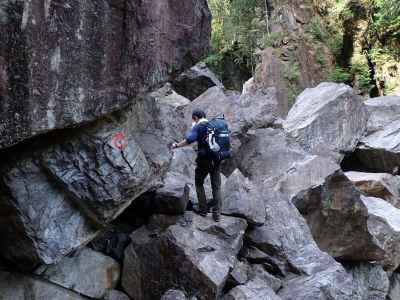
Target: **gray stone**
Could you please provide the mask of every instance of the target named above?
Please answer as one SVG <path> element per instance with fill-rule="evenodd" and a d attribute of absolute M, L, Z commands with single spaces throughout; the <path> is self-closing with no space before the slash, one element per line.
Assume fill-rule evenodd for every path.
<path fill-rule="evenodd" d="M 247 241 L 251 244 L 278 260 L 283 267 L 283 275 L 287 275 L 283 283 L 283 287 L 278 294 L 282 299 L 294 299 L 298 300 L 303 299 L 322 299 L 331 297 L 333 299 L 353 299 L 353 288 L 351 283 L 351 279 L 341 265 L 328 255 L 320 250 L 314 241 L 306 223 L 294 206 L 285 195 L 276 192 L 265 187 L 264 193 L 267 215 L 265 224 L 261 227 L 252 228 L 246 233 Z M 291 273 L 297 274 L 299 276 L 288 276 Z"/>
<path fill-rule="evenodd" d="M 224 189 L 224 195 L 222 203 L 222 213 L 228 215 L 243 217 L 250 223 L 258 225 L 262 225 L 264 223 L 266 215 L 264 201 L 256 186 L 243 176 L 239 170 L 235 170 L 227 180 Z"/>
<path fill-rule="evenodd" d="M 383 263 L 382 263 L 386 271 L 394 271 L 399 267 L 400 263 L 400 210 L 383 200 L 378 198 L 368 197 L 362 197 L 361 199 L 368 210 L 369 217 L 368 218 L 368 229 L 378 245 L 383 249 L 385 254 Z"/>
<path fill-rule="evenodd" d="M 261 182 L 271 177 L 276 177 L 290 169 L 294 162 L 301 161 L 309 157 L 309 154 L 305 152 L 303 148 L 292 139 L 287 136 L 283 130 L 279 129 L 265 128 L 267 129 L 259 129 L 252 131 L 247 134 L 246 138 L 242 139 L 242 145 L 239 150 L 236 159 L 240 171 L 247 177 L 256 182 Z"/>
<path fill-rule="evenodd" d="M 398 273 L 393 273 L 391 277 L 390 278 L 390 286 L 388 296 L 387 295 L 387 300 L 395 300 L 400 299 L 400 274 Z"/>
<path fill-rule="evenodd" d="M 327 252 L 334 257 L 349 260 L 362 260 L 367 261 L 382 260 L 385 252 L 376 243 L 374 238 L 370 233 L 368 229 L 368 211 L 361 199 L 362 196 L 349 179 L 339 170 L 327 177 L 321 184 L 313 187 L 298 196 L 293 200 L 296 206 L 305 218 L 309 225 L 314 238 L 322 250 Z"/>
<path fill-rule="evenodd" d="M 70 257 L 66 257 L 56 265 L 41 267 L 34 272 L 43 278 L 53 283 L 81 294 L 92 298 L 99 299 L 103 298 L 109 290 L 111 290 L 115 288 L 120 278 L 120 266 L 115 260 L 89 248 L 84 248 L 75 255 Z"/>
<path fill-rule="evenodd" d="M 184 293 L 182 291 L 178 290 L 168 290 L 161 298 L 161 300 L 186 300 L 188 299 Z"/>
<path fill-rule="evenodd" d="M 122 281 L 122 285 L 125 291 L 134 299 L 158 299 L 167 290 L 176 286 L 181 287 L 191 295 L 195 295 L 200 299 L 217 299 L 220 295 L 230 272 L 237 260 L 236 256 L 242 246 L 242 240 L 247 224 L 243 219 L 222 216 L 220 223 L 215 223 L 211 217 L 204 218 L 195 214 L 188 212 L 183 216 L 178 217 L 162 216 L 154 216 L 147 227 L 142 227 L 131 234 L 132 244 L 126 249 Z"/>
<path fill-rule="evenodd" d="M 0 58 L 1 81 L 0 98 L 0 111 L 3 121 L 0 128 L 0 148 L 11 146 L 27 138 L 55 129 L 63 128 L 91 121 L 124 107 L 140 92 L 170 79 L 172 73 L 190 67 L 209 50 L 210 23 L 211 17 L 206 0 L 192 0 L 183 2 L 175 0 L 159 2 L 150 1 L 141 3 L 116 1 L 112 3 L 106 0 L 74 1 L 62 4 L 52 1 L 45 2 L 23 1 L 18 0 L 2 2 L 2 16 L 0 26 Z"/>
<path fill-rule="evenodd" d="M 346 172 L 345 174 L 355 185 L 364 195 L 383 199 L 387 201 L 396 207 L 400 209 L 400 177 L 385 173 L 375 173 L 353 172 Z"/>
<path fill-rule="evenodd" d="M 380 265 L 376 265 L 365 263 L 361 263 L 359 264 L 346 266 L 346 269 L 352 274 L 353 278 L 353 283 L 356 288 L 357 296 L 361 299 L 376 300 L 385 300 L 388 293 L 389 287 L 389 279 L 387 274 Z"/>
<path fill-rule="evenodd" d="M 56 262 L 79 246 L 88 242 L 96 236 L 97 230 L 74 205 L 62 189 L 54 183 L 54 179 L 44 172 L 40 165 L 34 159 L 21 159 L 9 168 L 2 168 L 1 174 L 0 205 L 1 222 L 0 231 L 1 247 L 0 249 L 2 256 L 18 264 L 23 268 L 31 268 L 40 263 L 50 264 Z"/>
<path fill-rule="evenodd" d="M 228 280 L 231 285 L 235 286 L 245 284 L 249 279 L 250 265 L 246 263 L 239 261 L 238 261 L 229 275 L 229 276 Z"/>
<path fill-rule="evenodd" d="M 175 91 L 179 94 L 191 100 L 193 100 L 199 96 L 210 88 L 214 86 L 223 87 L 223 85 L 214 73 L 202 62 L 200 62 L 188 70 L 184 72 L 172 81 L 172 86 Z"/>
<path fill-rule="evenodd" d="M 284 129 L 292 136 L 308 151 L 325 156 L 330 156 L 339 161 L 343 158 L 343 154 L 352 152 L 361 138 L 367 126 L 368 114 L 361 98 L 355 94 L 352 88 L 343 84 L 327 83 L 322 83 L 315 88 L 307 89 L 297 98 L 296 102 L 290 111 L 284 123 Z"/>
<path fill-rule="evenodd" d="M 162 177 L 167 170 L 172 154 L 168 146 L 172 133 L 169 129 L 156 131 L 157 120 L 165 118 L 169 110 L 164 111 L 157 108 L 154 98 L 150 102 L 139 101 L 129 109 L 113 118 L 103 120 L 79 130 L 54 136 L 51 146 L 44 138 L 39 140 L 28 148 L 4 153 L 5 159 L 1 165 L 0 211 L 3 216 L 0 228 L 2 245 L 1 254 L 25 268 L 41 263 L 50 264 L 56 263 L 63 256 L 94 238 L 97 231 L 92 224 L 105 225 L 114 219 L 141 194 L 160 185 Z M 150 119 L 154 122 L 147 122 L 147 127 L 139 121 Z M 142 119 L 135 118 L 141 114 Z"/>
<path fill-rule="evenodd" d="M 100 129 L 96 128 L 94 132 L 88 132 L 61 144 L 52 146 L 47 150 L 41 153 L 41 162 L 46 171 L 67 191 L 76 204 L 90 217 L 99 224 L 105 224 L 111 221 L 131 203 L 135 198 L 154 185 L 150 166 L 140 146 L 125 126 Z M 122 151 L 114 146 L 119 135 L 123 136 L 124 147 Z"/>
<path fill-rule="evenodd" d="M 0 300 L 35 300 L 54 299 L 61 300 L 82 300 L 86 299 L 78 294 L 41 280 L 23 275 L 4 272 L 0 272 Z"/>
<path fill-rule="evenodd" d="M 243 285 L 238 286 L 234 288 L 226 295 L 221 299 L 226 300 L 257 300 L 261 299 L 266 300 L 280 300 L 281 298 L 275 294 L 275 292 L 263 281 L 259 279 L 254 279 Z"/>
<path fill-rule="evenodd" d="M 193 101 L 186 109 L 186 114 L 190 114 L 195 108 L 203 109 L 209 119 L 219 116 L 224 115 L 229 124 L 234 138 L 237 134 L 244 133 L 250 129 L 262 128 L 272 126 L 279 119 L 279 115 L 277 109 L 276 91 L 273 87 L 265 90 L 258 90 L 253 92 L 240 95 L 230 94 L 219 87 L 212 87 Z"/>
<path fill-rule="evenodd" d="M 396 269 L 399 264 L 398 249 L 400 245 L 398 232 L 400 222 L 400 211 L 384 200 L 376 198 L 363 196 L 346 176 L 340 170 L 325 178 L 322 184 L 311 188 L 293 199 L 294 203 L 305 218 L 319 247 L 334 257 L 345 260 L 358 261 L 382 261 L 385 269 L 392 270 Z"/>
<path fill-rule="evenodd" d="M 366 101 L 366 106 L 371 115 L 369 119 L 366 136 L 361 140 L 359 145 L 355 154 L 358 159 L 362 164 L 363 168 L 375 172 L 394 173 L 398 174 L 398 170 L 400 166 L 400 122 L 398 119 L 398 113 L 400 110 L 400 97 L 382 97 L 380 98 L 374 98 Z"/>
<path fill-rule="evenodd" d="M 105 296 L 104 299 L 105 300 L 130 300 L 130 299 L 127 295 L 120 291 L 116 290 L 109 290 L 111 291 L 107 291 Z"/>
<path fill-rule="evenodd" d="M 257 278 L 264 282 L 276 292 L 282 287 L 282 280 L 274 276 L 268 272 L 266 271 L 264 266 L 259 264 L 251 265 L 250 278 Z"/>

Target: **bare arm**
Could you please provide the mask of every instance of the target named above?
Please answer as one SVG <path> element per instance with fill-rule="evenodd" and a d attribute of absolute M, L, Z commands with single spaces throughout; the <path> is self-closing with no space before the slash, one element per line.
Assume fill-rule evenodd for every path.
<path fill-rule="evenodd" d="M 172 149 L 175 149 L 183 147 L 190 145 L 189 144 L 186 139 L 178 143 L 173 143 L 172 145 Z"/>

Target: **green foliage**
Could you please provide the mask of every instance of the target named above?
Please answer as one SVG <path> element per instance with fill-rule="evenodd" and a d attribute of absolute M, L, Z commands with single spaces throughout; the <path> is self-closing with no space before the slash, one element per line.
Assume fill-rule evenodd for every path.
<path fill-rule="evenodd" d="M 284 36 L 284 33 L 282 32 L 272 32 L 272 33 L 265 35 L 262 41 L 262 44 L 263 48 L 271 47 L 275 47 L 279 45 L 282 40 Z"/>
<path fill-rule="evenodd" d="M 347 71 L 342 68 L 338 67 L 337 67 L 329 74 L 328 79 L 330 81 L 340 83 L 351 83 L 352 79 L 352 75 Z"/>
<path fill-rule="evenodd" d="M 322 42 L 326 42 L 326 41 L 329 37 L 329 33 L 327 32 L 326 27 L 321 21 L 319 17 L 314 17 L 308 25 L 306 29 L 313 37 L 316 40 Z"/>
<path fill-rule="evenodd" d="M 356 80 L 360 89 L 363 93 L 368 94 L 373 86 L 371 84 L 371 76 L 370 72 L 371 72 L 367 63 L 363 62 L 356 62 L 352 64 L 351 72 Z"/>

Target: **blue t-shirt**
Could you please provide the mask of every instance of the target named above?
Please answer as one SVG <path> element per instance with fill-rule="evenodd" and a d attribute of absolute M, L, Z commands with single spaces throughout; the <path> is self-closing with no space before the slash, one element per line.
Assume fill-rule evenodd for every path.
<path fill-rule="evenodd" d="M 202 122 L 195 125 L 188 134 L 186 138 L 187 143 L 190 144 L 197 142 L 198 144 L 198 155 L 204 157 L 204 156 L 208 156 L 209 150 L 208 144 L 206 138 L 207 140 L 207 133 L 208 129 L 207 126 L 207 122 Z"/>

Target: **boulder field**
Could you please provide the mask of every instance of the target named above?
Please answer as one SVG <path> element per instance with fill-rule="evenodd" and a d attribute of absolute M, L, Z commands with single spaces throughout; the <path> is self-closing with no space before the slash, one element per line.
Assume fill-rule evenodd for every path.
<path fill-rule="evenodd" d="M 226 90 L 216 76 L 203 64 L 196 64 L 208 49 L 211 19 L 206 1 L 39 1 L 5 0 L 0 5 L 0 55 L 0 158 L 0 300 L 79 300 L 84 299 L 117 300 L 394 300 L 400 299 L 400 171 L 399 128 L 400 97 L 362 98 L 348 85 L 324 82 L 301 93 L 287 115 L 282 113 L 282 95 L 277 87 L 248 84 L 242 93 Z M 223 163 L 222 194 L 222 219 L 217 223 L 196 213 L 198 206 L 194 188 L 195 148 L 171 150 L 169 145 L 182 139 L 190 126 L 191 111 L 196 108 L 204 109 L 209 117 L 224 115 L 231 128 L 233 158 Z M 206 191 L 210 209 L 214 204 L 209 186 Z"/>

